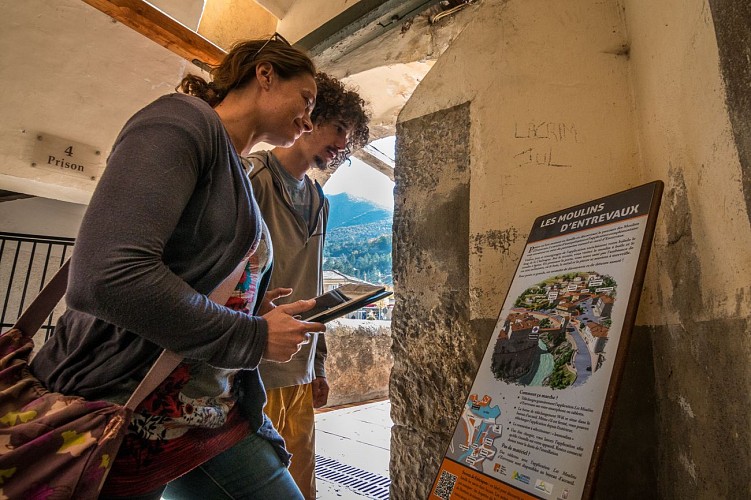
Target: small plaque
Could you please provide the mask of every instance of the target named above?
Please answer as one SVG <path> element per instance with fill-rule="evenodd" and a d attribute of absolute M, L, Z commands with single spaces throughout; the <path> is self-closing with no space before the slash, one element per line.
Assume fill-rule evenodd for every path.
<path fill-rule="evenodd" d="M 31 162 L 31 167 L 43 169 L 94 181 L 98 179 L 103 169 L 103 155 L 99 148 L 48 134 L 38 133 L 33 136 L 33 144 Z"/>

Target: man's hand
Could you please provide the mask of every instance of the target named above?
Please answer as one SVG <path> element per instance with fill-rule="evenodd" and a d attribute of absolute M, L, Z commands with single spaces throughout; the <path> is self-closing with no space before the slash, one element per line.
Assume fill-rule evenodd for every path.
<path fill-rule="evenodd" d="M 291 288 L 275 288 L 266 292 L 261 302 L 260 309 L 259 307 L 258 315 L 262 316 L 266 314 L 272 310 L 277 307 L 274 301 L 282 297 L 288 296 L 292 293 L 293 289 Z"/>
<path fill-rule="evenodd" d="M 266 348 L 263 355 L 263 359 L 279 362 L 287 362 L 300 350 L 301 345 L 310 341 L 310 332 L 322 332 L 327 329 L 323 323 L 300 321 L 293 317 L 310 309 L 316 304 L 314 299 L 308 300 L 301 300 L 288 304 L 284 304 L 276 307 L 263 316 L 268 326 L 268 336 Z"/>
<path fill-rule="evenodd" d="M 326 405 L 327 403 L 329 391 L 329 386 L 325 377 L 316 377 L 312 382 L 312 388 L 313 408 L 320 408 Z"/>

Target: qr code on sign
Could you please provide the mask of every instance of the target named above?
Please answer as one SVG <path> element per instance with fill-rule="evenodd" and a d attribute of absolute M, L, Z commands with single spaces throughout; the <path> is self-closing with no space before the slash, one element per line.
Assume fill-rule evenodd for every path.
<path fill-rule="evenodd" d="M 456 484 L 457 476 L 446 471 L 442 471 L 442 472 L 435 490 L 434 494 L 438 497 L 444 500 L 449 500 Z"/>

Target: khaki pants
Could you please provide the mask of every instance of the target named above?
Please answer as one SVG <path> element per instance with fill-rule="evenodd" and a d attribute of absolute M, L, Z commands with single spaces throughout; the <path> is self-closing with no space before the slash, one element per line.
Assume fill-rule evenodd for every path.
<path fill-rule="evenodd" d="M 304 496 L 307 500 L 314 500 L 316 496 L 315 471 L 315 424 L 312 400 L 312 384 L 307 384 L 267 390 L 267 403 L 264 410 L 274 426 L 285 440 L 287 450 L 293 455 L 289 471 Z"/>

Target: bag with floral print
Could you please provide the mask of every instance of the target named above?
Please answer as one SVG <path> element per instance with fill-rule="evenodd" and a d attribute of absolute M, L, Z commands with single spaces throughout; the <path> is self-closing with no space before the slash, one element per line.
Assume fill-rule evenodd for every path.
<path fill-rule="evenodd" d="M 83 398 L 49 391 L 30 373 L 28 363 L 33 347 L 32 337 L 39 329 L 64 294 L 67 282 L 68 266 L 67 261 L 18 320 L 14 327 L 0 336 L 0 498 L 14 499 L 96 499 L 127 431 L 133 409 L 161 383 L 181 362 L 182 357 L 170 351 L 164 351 L 124 406 L 106 401 L 89 401 Z M 241 263 L 226 281 L 236 280 L 245 264 Z M 224 283 L 209 297 L 215 301 L 226 289 Z"/>
<path fill-rule="evenodd" d="M 91 402 L 82 398 L 50 392 L 30 373 L 28 363 L 33 347 L 33 336 L 64 293 L 67 274 L 67 263 L 51 281 L 19 319 L 15 326 L 0 337 L 0 497 L 13 499 L 32 498 L 95 498 L 127 429 L 131 411 L 124 406 L 102 401 Z"/>
<path fill-rule="evenodd" d="M 82 398 L 49 392 L 28 370 L 28 358 L 33 346 L 29 337 L 22 330 L 12 329 L 0 337 L 0 444 L 0 497 L 13 499 L 40 498 L 96 498 L 127 429 L 131 411 L 124 406 L 102 401 L 88 401 Z"/>

